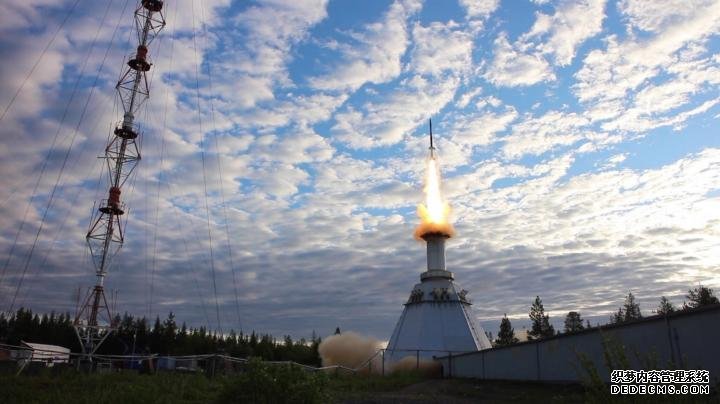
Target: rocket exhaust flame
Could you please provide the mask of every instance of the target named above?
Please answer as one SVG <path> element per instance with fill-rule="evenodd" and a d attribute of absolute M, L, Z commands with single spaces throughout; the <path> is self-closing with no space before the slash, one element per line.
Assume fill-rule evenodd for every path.
<path fill-rule="evenodd" d="M 449 237 L 453 236 L 455 231 L 449 219 L 450 213 L 450 206 L 443 198 L 441 190 L 440 172 L 438 159 L 433 147 L 431 150 L 431 154 L 426 164 L 426 174 L 424 191 L 425 193 L 425 203 L 418 205 L 417 212 L 421 222 L 415 230 L 414 235 L 416 239 L 422 239 L 426 234 L 433 233 L 438 233 Z"/>

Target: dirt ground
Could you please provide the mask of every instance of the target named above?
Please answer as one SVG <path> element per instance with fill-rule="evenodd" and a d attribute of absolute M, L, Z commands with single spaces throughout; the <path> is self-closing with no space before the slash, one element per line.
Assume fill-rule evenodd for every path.
<path fill-rule="evenodd" d="M 402 403 L 422 404 L 431 403 L 463 404 L 468 403 L 504 403 L 508 402 L 519 403 L 550 403 L 554 402 L 569 403 L 582 403 L 584 395 L 582 387 L 577 385 L 554 385 L 531 383 L 505 382 L 492 382 L 464 379 L 431 379 L 402 388 L 397 391 L 388 392 L 356 393 L 356 395 L 341 398 L 338 402 L 345 404 L 379 404 Z"/>

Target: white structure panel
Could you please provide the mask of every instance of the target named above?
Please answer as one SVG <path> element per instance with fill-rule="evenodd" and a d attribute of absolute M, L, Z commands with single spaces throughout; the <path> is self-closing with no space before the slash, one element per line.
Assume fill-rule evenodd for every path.
<path fill-rule="evenodd" d="M 477 321 L 470 304 L 462 290 L 449 278 L 435 277 L 425 279 L 420 283 L 416 284 L 397 324 L 387 347 L 391 360 L 396 360 L 409 355 L 427 358 L 434 356 L 443 356 L 451 353 L 470 352 L 490 348 L 491 344 Z"/>

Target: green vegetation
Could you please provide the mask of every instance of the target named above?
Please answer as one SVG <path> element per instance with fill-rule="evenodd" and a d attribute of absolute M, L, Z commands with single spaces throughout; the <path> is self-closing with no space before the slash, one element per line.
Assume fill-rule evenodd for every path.
<path fill-rule="evenodd" d="M 677 309 L 665 296 L 661 297 L 659 306 L 653 312 L 658 315 L 667 315 L 679 311 L 688 310 L 710 305 L 719 304 L 720 300 L 714 295 L 713 289 L 698 284 L 697 287 L 690 289 L 685 297 L 687 300 Z M 549 320 L 549 315 L 545 314 L 544 307 L 541 299 L 537 295 L 529 312 L 531 323 L 531 329 L 528 333 L 528 339 L 533 340 L 548 337 L 555 335 L 555 331 Z M 630 291 L 625 298 L 623 305 L 610 318 L 609 324 L 618 324 L 638 320 L 644 318 L 634 295 Z M 569 311 L 565 318 L 563 333 L 572 333 L 593 328 L 587 319 L 583 326 L 583 319 L 578 311 Z M 493 341 L 493 346 L 503 346 L 512 345 L 518 342 L 514 337 L 510 323 L 506 315 L 500 322 L 500 332 L 497 339 Z M 596 323 L 595 327 L 599 327 L 603 324 Z"/>
<path fill-rule="evenodd" d="M 99 353 L 123 355 L 152 353 L 163 355 L 186 355 L 222 353 L 237 357 L 249 357 L 254 356 L 271 361 L 292 361 L 313 366 L 320 366 L 321 361 L 317 349 L 321 339 L 314 336 L 310 341 L 303 339 L 295 341 L 288 335 L 279 341 L 269 334 L 236 334 L 233 330 L 225 337 L 210 332 L 203 327 L 197 328 L 188 328 L 184 323 L 178 328 L 172 311 L 164 321 L 157 318 L 153 327 L 149 327 L 146 318 L 136 318 L 128 314 L 114 318 L 117 329 L 100 348 Z M 74 352 L 79 352 L 80 348 L 72 324 L 70 313 L 62 314 L 39 315 L 22 308 L 8 318 L 0 312 L 0 343 L 18 345 L 23 341 L 57 345 L 69 348 Z"/>
<path fill-rule="evenodd" d="M 686 310 L 720 303 L 718 299 L 714 294 L 712 289 L 701 285 L 689 290 L 686 296 L 687 301 L 683 303 L 681 310 Z M 635 296 L 630 292 L 625 299 L 625 302 L 611 318 L 610 323 L 615 324 L 636 320 L 643 318 L 639 305 L 635 300 Z M 662 296 L 658 307 L 654 312 L 659 315 L 665 315 L 673 313 L 677 310 L 666 297 Z"/>
<path fill-rule="evenodd" d="M 159 372 L 151 375 L 132 372 L 120 372 L 87 374 L 69 370 L 54 372 L 50 367 L 35 375 L 0 375 L 0 403 L 148 403 L 316 403 L 335 402 L 351 397 L 363 397 L 378 393 L 395 391 L 426 379 L 421 373 L 401 372 L 388 376 L 360 374 L 338 374 L 333 371 L 325 372 L 307 371 L 296 365 L 276 364 L 266 364 L 257 359 L 251 359 L 241 373 L 210 378 L 200 374 L 185 374 L 170 372 Z"/>
<path fill-rule="evenodd" d="M 582 318 L 579 312 L 574 311 L 570 311 L 566 316 L 564 323 L 564 333 L 571 333 L 579 331 L 585 329 Z"/>
<path fill-rule="evenodd" d="M 672 313 L 675 312 L 675 308 L 669 300 L 664 296 L 662 296 L 658 307 L 656 310 L 656 314 L 661 315 L 667 315 Z"/>
<path fill-rule="evenodd" d="M 529 315 L 531 322 L 531 329 L 528 333 L 528 339 L 537 339 L 550 337 L 556 334 L 554 328 L 549 321 L 549 315 L 545 314 L 543 303 L 539 296 L 536 296 L 536 298 L 532 304 Z"/>
<path fill-rule="evenodd" d="M 686 296 L 688 302 L 684 303 L 683 308 L 695 308 L 703 306 L 711 305 L 720 303 L 718 299 L 714 294 L 712 289 L 701 285 L 697 287 L 689 290 Z"/>
<path fill-rule="evenodd" d="M 505 313 L 500 325 L 500 330 L 498 334 L 498 337 L 495 341 L 495 346 L 505 346 L 514 344 L 520 341 L 516 338 L 510 321 Z"/>
<path fill-rule="evenodd" d="M 354 397 L 362 397 L 371 394 L 383 392 L 392 392 L 423 381 L 428 379 L 426 375 L 422 372 L 410 371 L 400 371 L 385 376 L 374 374 L 363 374 L 353 375 L 349 374 L 339 375 L 332 375 L 328 380 L 328 384 L 333 394 L 335 399 Z"/>
<path fill-rule="evenodd" d="M 321 372 L 311 372 L 294 365 L 267 365 L 256 359 L 252 359 L 246 366 L 246 371 L 238 375 L 224 379 L 222 392 L 219 397 L 219 402 L 258 403 L 318 403 L 327 401 L 327 375 Z"/>
<path fill-rule="evenodd" d="M 251 361 L 243 373 L 212 378 L 198 374 L 158 373 L 150 375 L 131 372 L 86 374 L 69 371 L 54 374 L 49 368 L 37 375 L 0 376 L 0 402 L 9 404 L 20 403 L 149 403 L 358 403 L 362 402 L 383 403 L 411 402 L 416 403 L 455 402 L 581 402 L 583 392 L 579 386 L 547 385 L 535 383 L 503 382 L 451 379 L 432 379 L 421 373 L 413 372 L 398 372 L 384 377 L 373 374 L 337 374 L 333 371 L 324 373 L 304 371 L 298 366 L 265 364 L 258 361 Z"/>
<path fill-rule="evenodd" d="M 720 403 L 717 392 L 720 388 L 720 384 L 714 387 L 715 392 L 709 396 L 699 395 L 615 395 L 611 394 L 609 384 L 605 383 L 600 375 L 600 371 L 590 359 L 585 354 L 578 354 L 581 367 L 585 373 L 583 384 L 585 388 L 584 402 L 601 404 L 612 403 Z M 625 346 L 616 340 L 607 336 L 603 336 L 603 350 L 604 364 L 607 369 L 620 370 L 633 369 L 628 358 Z M 664 365 L 658 363 L 656 355 L 650 354 L 642 356 L 636 351 L 635 355 L 642 365 L 642 370 L 683 369 L 683 367 L 671 362 Z"/>
<path fill-rule="evenodd" d="M 0 402 L 5 403 L 211 403 L 317 403 L 327 402 L 329 375 L 306 371 L 295 365 L 267 365 L 256 359 L 249 362 L 244 371 L 235 374 L 210 378 L 200 374 L 186 374 L 171 372 L 159 372 L 155 374 L 139 374 L 135 372 L 121 372 L 86 374 L 70 370 L 55 372 L 48 368 L 35 375 L 0 375 Z"/>
<path fill-rule="evenodd" d="M 446 379 L 430 378 L 425 374 L 412 371 L 394 373 L 388 376 L 361 374 L 354 376 L 349 375 L 329 378 L 330 403 L 466 403 L 489 402 L 498 403 L 502 402 L 525 403 L 582 402 L 583 388 L 578 385 L 545 384 L 530 382 L 486 381 L 471 379 Z"/>
<path fill-rule="evenodd" d="M 0 403 L 75 403 L 79 404 L 90 403 L 203 403 L 216 401 L 222 386 L 220 381 L 197 375 L 189 375 L 173 373 L 160 373 L 153 375 L 140 375 L 136 373 L 120 373 L 86 374 L 69 371 L 59 374 L 52 374 L 48 371 L 36 376 L 21 375 L 17 376 L 0 376 Z"/>
<path fill-rule="evenodd" d="M 611 317 L 611 323 L 616 324 L 632 321 L 639 319 L 643 317 L 638 303 L 636 303 L 634 295 L 630 291 L 625 299 L 624 305 L 620 307 L 616 313 Z"/>

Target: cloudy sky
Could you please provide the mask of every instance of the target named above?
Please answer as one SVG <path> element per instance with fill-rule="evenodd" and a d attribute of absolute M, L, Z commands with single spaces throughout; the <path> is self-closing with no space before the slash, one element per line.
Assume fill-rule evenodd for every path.
<path fill-rule="evenodd" d="M 164 316 L 171 310 L 190 325 L 265 331 L 296 336 L 327 335 L 337 326 L 387 339 L 424 265 L 424 246 L 411 238 L 421 194 L 428 117 L 433 118 L 447 195 L 458 233 L 448 244 L 447 261 L 459 284 L 469 290 L 482 325 L 494 333 L 504 312 L 521 325 L 536 294 L 557 321 L 570 309 L 603 322 L 631 290 L 648 315 L 663 294 L 679 305 L 688 288 L 701 284 L 720 289 L 720 4 L 717 0 L 525 1 L 473 0 L 335 1 L 313 0 L 228 1 L 166 1 L 167 27 L 151 47 L 151 98 L 137 120 L 143 124 L 142 161 L 122 192 L 129 209 L 125 246 L 111 266 L 106 287 L 117 290 L 117 309 L 139 315 Z M 85 238 L 94 203 L 108 196 L 99 158 L 111 129 L 121 117 L 114 90 L 125 56 L 133 52 L 132 14 L 136 1 L 6 0 L 0 17 L 0 265 L 0 307 L 6 311 L 12 302 L 41 311 L 74 311 L 78 293 L 95 282 Z"/>

